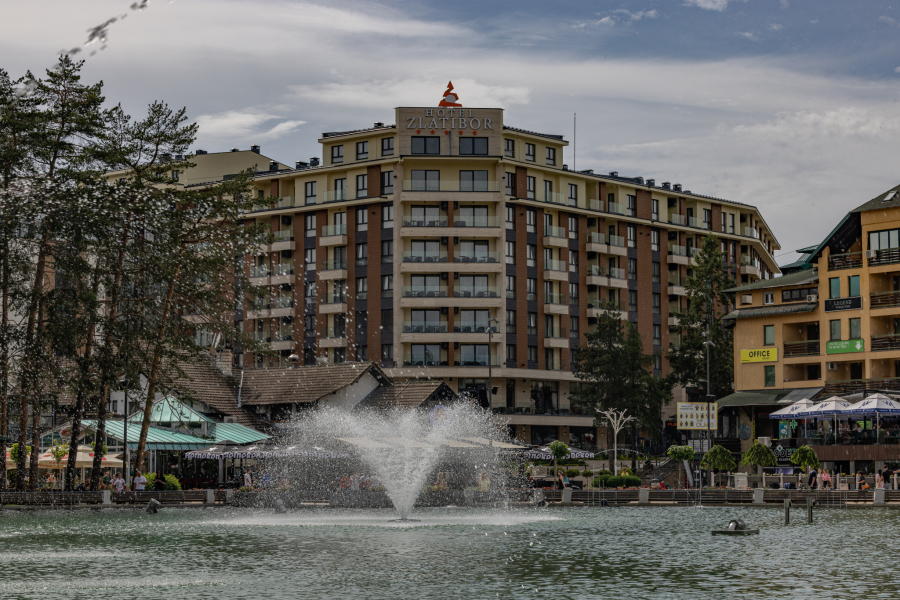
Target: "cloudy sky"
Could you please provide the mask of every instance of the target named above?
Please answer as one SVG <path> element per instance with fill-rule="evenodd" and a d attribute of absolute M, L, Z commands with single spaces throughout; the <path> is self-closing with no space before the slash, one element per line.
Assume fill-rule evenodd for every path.
<path fill-rule="evenodd" d="M 98 42 L 84 48 L 87 80 L 104 80 L 107 98 L 136 114 L 155 98 L 186 109 L 201 126 L 197 147 L 212 151 L 261 144 L 264 154 L 288 163 L 320 154 L 316 140 L 322 132 L 370 126 L 374 121 L 393 122 L 393 106 L 434 106 L 451 78 L 465 106 L 505 107 L 507 125 L 573 137 L 573 113 L 578 113 L 577 160 L 569 149 L 565 162 L 580 167 L 682 183 L 688 190 L 758 205 L 783 247 L 780 263 L 791 261 L 790 250 L 821 241 L 845 212 L 900 182 L 900 1 L 791 0 L 542 1 L 350 2 L 195 0 L 150 0 L 145 10 L 131 10 L 129 0 L 39 0 L 27 3 L 2 0 L 0 66 L 15 75 L 46 69 L 60 50 L 83 46 L 90 29 L 113 17 L 128 16 L 109 25 L 105 51 Z"/>

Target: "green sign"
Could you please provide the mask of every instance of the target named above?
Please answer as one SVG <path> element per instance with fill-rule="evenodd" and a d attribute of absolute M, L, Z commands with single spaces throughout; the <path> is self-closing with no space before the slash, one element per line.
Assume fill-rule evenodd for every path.
<path fill-rule="evenodd" d="M 826 350 L 826 354 L 834 354 L 853 353 L 864 352 L 864 340 L 860 339 L 855 340 L 837 341 L 831 341 L 827 342 Z"/>

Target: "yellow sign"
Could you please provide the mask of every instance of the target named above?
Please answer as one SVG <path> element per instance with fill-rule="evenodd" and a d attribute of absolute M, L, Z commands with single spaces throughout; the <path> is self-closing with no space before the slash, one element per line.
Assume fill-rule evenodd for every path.
<path fill-rule="evenodd" d="M 716 430 L 718 426 L 717 417 L 717 403 L 689 403 L 679 402 L 677 405 L 677 429 L 683 429 Z"/>
<path fill-rule="evenodd" d="M 766 362 L 777 362 L 778 358 L 777 348 L 772 348 L 741 350 L 741 363 Z"/>

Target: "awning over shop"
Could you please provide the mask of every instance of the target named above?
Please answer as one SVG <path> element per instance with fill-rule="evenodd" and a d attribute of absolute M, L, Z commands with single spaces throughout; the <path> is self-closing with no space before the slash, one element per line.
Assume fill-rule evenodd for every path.
<path fill-rule="evenodd" d="M 746 391 L 736 392 L 717 401 L 720 412 L 724 407 L 764 405 L 776 405 L 793 390 L 755 390 L 753 391 Z"/>
<path fill-rule="evenodd" d="M 722 320 L 731 320 L 741 318 L 771 316 L 785 314 L 811 312 L 817 309 L 819 303 L 807 303 L 802 303 L 749 308 L 737 309 L 724 316 Z"/>
<path fill-rule="evenodd" d="M 232 443 L 239 442 L 249 443 L 269 439 L 270 436 L 236 423 L 217 423 L 215 430 L 215 439 L 205 439 L 180 432 L 150 426 L 148 431 L 146 449 L 151 450 L 187 451 L 205 448 L 212 443 L 228 441 Z M 125 441 L 125 424 L 121 421 L 106 421 L 106 434 L 111 437 L 120 441 Z M 136 449 L 140 435 L 141 424 L 129 422 L 127 426 L 127 436 L 129 448 Z M 90 429 L 96 429 L 98 422 L 90 420 L 84 420 L 84 427 Z"/>
<path fill-rule="evenodd" d="M 794 404 L 802 400 L 811 400 L 817 396 L 825 387 L 814 387 L 812 388 L 801 388 L 792 390 L 789 394 L 778 401 L 779 404 L 789 405 Z"/>

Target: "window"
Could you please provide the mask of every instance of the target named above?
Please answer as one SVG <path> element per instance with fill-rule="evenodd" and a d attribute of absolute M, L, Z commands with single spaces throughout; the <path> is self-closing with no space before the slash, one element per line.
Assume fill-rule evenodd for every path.
<path fill-rule="evenodd" d="M 381 349 L 381 359 L 383 364 L 388 364 L 392 365 L 394 363 L 393 352 L 393 344 L 382 344 Z"/>
<path fill-rule="evenodd" d="M 619 303 L 618 298 L 618 289 L 612 288 L 607 289 L 607 298 L 609 303 L 615 307 L 618 307 Z"/>
<path fill-rule="evenodd" d="M 316 191 L 317 181 L 305 182 L 305 204 L 307 205 L 316 204 Z"/>
<path fill-rule="evenodd" d="M 316 237 L 316 214 L 308 214 L 304 216 L 304 227 L 305 237 Z"/>
<path fill-rule="evenodd" d="M 411 154 L 428 155 L 440 155 L 440 137 L 411 137 Z"/>
<path fill-rule="evenodd" d="M 637 312 L 637 290 L 629 290 L 628 294 L 629 312 Z"/>
<path fill-rule="evenodd" d="M 556 148 L 546 147 L 546 164 L 551 165 L 556 165 Z"/>
<path fill-rule="evenodd" d="M 528 346 L 527 351 L 527 359 L 529 363 L 537 363 L 537 346 Z"/>
<path fill-rule="evenodd" d="M 651 230 L 651 251 L 659 252 L 659 230 Z"/>
<path fill-rule="evenodd" d="M 764 325 L 764 345 L 769 346 L 775 344 L 775 325 Z"/>
<path fill-rule="evenodd" d="M 515 264 L 515 242 L 511 241 L 506 241 L 506 264 Z"/>
<path fill-rule="evenodd" d="M 829 298 L 832 299 L 841 298 L 840 283 L 840 278 L 829 278 Z"/>
<path fill-rule="evenodd" d="M 504 173 L 505 179 L 505 191 L 506 195 L 515 196 L 515 173 L 509 172 Z"/>
<path fill-rule="evenodd" d="M 516 333 L 516 326 L 515 322 L 516 318 L 516 312 L 513 310 L 506 310 L 506 333 Z"/>
<path fill-rule="evenodd" d="M 569 258 L 568 262 L 569 266 L 569 271 L 577 274 L 578 266 L 578 250 L 569 250 Z"/>
<path fill-rule="evenodd" d="M 661 354 L 658 353 L 653 356 L 654 361 L 653 368 L 654 370 L 659 371 L 662 369 L 662 358 Z"/>
<path fill-rule="evenodd" d="M 316 300 L 316 282 L 312 281 L 304 282 L 304 299 L 305 304 L 315 304 Z"/>
<path fill-rule="evenodd" d="M 703 228 L 708 230 L 712 230 L 712 213 L 711 209 L 706 209 L 704 208 L 702 213 L 703 217 Z"/>
<path fill-rule="evenodd" d="M 331 147 L 332 162 L 333 164 L 338 163 L 343 163 L 343 145 L 336 145 Z"/>
<path fill-rule="evenodd" d="M 775 366 L 764 366 L 764 374 L 765 380 L 764 387 L 775 387 Z"/>
<path fill-rule="evenodd" d="M 356 175 L 356 198 L 364 198 L 368 197 L 368 180 L 367 175 Z"/>
<path fill-rule="evenodd" d="M 569 216 L 568 221 L 569 239 L 577 239 L 578 218 L 574 216 Z"/>
<path fill-rule="evenodd" d="M 527 255 L 527 267 L 536 267 L 536 245 L 529 244 L 526 245 Z"/>
<path fill-rule="evenodd" d="M 764 304 L 767 305 L 774 304 L 774 293 L 770 292 L 767 292 L 763 294 L 763 296 Z"/>
<path fill-rule="evenodd" d="M 857 275 L 848 277 L 849 289 L 849 297 L 860 297 L 860 276 Z"/>
<path fill-rule="evenodd" d="M 570 316 L 569 328 L 570 330 L 570 338 L 578 339 L 579 335 L 579 316 Z"/>
<path fill-rule="evenodd" d="M 578 283 L 570 282 L 569 285 L 569 290 L 570 304 L 577 305 L 578 297 L 578 289 L 579 285 Z"/>
<path fill-rule="evenodd" d="M 489 191 L 488 187 L 488 171 L 459 171 L 459 190 L 463 192 L 470 192 Z"/>
<path fill-rule="evenodd" d="M 652 262 L 652 283 L 660 283 L 660 262 Z"/>
<path fill-rule="evenodd" d="M 652 293 L 652 314 L 661 314 L 661 293 Z"/>
<path fill-rule="evenodd" d="M 526 288 L 527 296 L 527 301 L 537 301 L 536 288 L 536 278 L 527 278 L 526 282 L 527 286 Z"/>
<path fill-rule="evenodd" d="M 459 155 L 488 155 L 488 138 L 464 137 L 459 137 Z"/>
<path fill-rule="evenodd" d="M 393 194 L 394 190 L 393 189 L 394 186 L 393 181 L 393 171 L 386 171 L 381 173 L 381 194 L 384 195 Z"/>
<path fill-rule="evenodd" d="M 440 191 L 440 170 L 411 170 L 411 191 Z"/>
<path fill-rule="evenodd" d="M 526 233 L 536 233 L 536 213 L 535 209 L 529 208 L 526 211 Z"/>
<path fill-rule="evenodd" d="M 861 318 L 849 318 L 849 339 L 861 339 Z"/>
<path fill-rule="evenodd" d="M 172 173 L 172 179 L 175 181 L 179 181 L 180 170 L 173 170 Z"/>
<path fill-rule="evenodd" d="M 382 275 L 382 298 L 393 298 L 393 275 Z"/>
<path fill-rule="evenodd" d="M 553 185 L 552 181 L 544 180 L 544 202 L 553 202 Z"/>
<path fill-rule="evenodd" d="M 661 326 L 658 324 L 654 324 L 652 330 L 653 341 L 653 345 L 657 346 L 661 346 Z"/>
<path fill-rule="evenodd" d="M 735 232 L 735 215 L 730 213 L 729 218 L 729 233 L 734 234 Z"/>
<path fill-rule="evenodd" d="M 383 240 L 381 249 L 382 257 L 382 263 L 389 263 L 393 262 L 393 240 Z"/>
<path fill-rule="evenodd" d="M 506 360 L 509 362 L 516 362 L 516 347 L 512 345 L 506 345 Z M 512 385 L 514 386 L 514 382 Z"/>
<path fill-rule="evenodd" d="M 634 217 L 636 210 L 636 195 L 626 195 L 626 216 Z"/>
<path fill-rule="evenodd" d="M 356 361 L 364 362 L 368 360 L 367 346 L 355 346 L 356 356 Z"/>
<path fill-rule="evenodd" d="M 382 331 L 388 333 L 392 332 L 394 323 L 394 314 L 392 309 L 382 309 L 381 312 L 381 317 Z"/>
<path fill-rule="evenodd" d="M 576 184 L 568 184 L 568 201 L 569 206 L 577 207 L 578 192 L 578 188 Z"/>
<path fill-rule="evenodd" d="M 356 246 L 356 266 L 361 267 L 367 265 L 367 243 L 357 243 Z"/>
<path fill-rule="evenodd" d="M 340 178 L 334 180 L 334 201 L 347 200 L 346 187 L 346 178 Z"/>
<path fill-rule="evenodd" d="M 510 139 L 504 139 L 504 152 L 506 157 L 514 158 L 515 154 L 514 149 L 515 144 L 514 140 Z"/>
<path fill-rule="evenodd" d="M 830 320 L 830 341 L 841 341 L 841 320 Z"/>
<path fill-rule="evenodd" d="M 392 156 L 394 153 L 394 137 L 388 137 L 386 138 L 382 138 L 381 143 L 381 152 L 382 156 Z"/>
<path fill-rule="evenodd" d="M 869 233 L 869 250 L 883 250 L 892 249 L 900 247 L 900 229 L 878 231 Z"/>
<path fill-rule="evenodd" d="M 527 335 L 537 335 L 537 313 L 529 312 L 527 315 Z"/>
<path fill-rule="evenodd" d="M 526 199 L 535 199 L 535 193 L 536 181 L 535 177 L 531 176 L 527 176 L 526 179 L 527 186 L 526 193 Z"/>
<path fill-rule="evenodd" d="M 526 161 L 535 161 L 535 144 L 526 143 L 526 148 L 525 155 Z"/>
<path fill-rule="evenodd" d="M 659 199 L 651 199 L 651 219 L 654 221 L 659 221 Z"/>
<path fill-rule="evenodd" d="M 394 209 L 393 205 L 382 205 L 382 229 L 393 228 L 394 224 Z"/>
<path fill-rule="evenodd" d="M 628 280 L 637 280 L 637 259 L 633 259 L 629 258 L 628 261 Z"/>
<path fill-rule="evenodd" d="M 787 302 L 806 301 L 807 297 L 811 295 L 818 296 L 818 288 L 814 287 L 808 288 L 801 288 L 782 291 L 782 302 Z"/>
<path fill-rule="evenodd" d="M 368 148 L 369 144 L 368 141 L 356 142 L 356 148 L 357 160 L 368 159 Z"/>
<path fill-rule="evenodd" d="M 627 225 L 627 242 L 629 248 L 636 248 L 636 227 L 633 225 Z"/>
<path fill-rule="evenodd" d="M 357 208 L 356 211 L 356 231 L 358 232 L 367 231 L 368 215 L 367 208 Z"/>
<path fill-rule="evenodd" d="M 312 271 L 316 269 L 316 248 L 311 248 L 309 249 L 305 249 L 304 262 L 305 260 L 305 269 L 308 271 Z"/>
<path fill-rule="evenodd" d="M 727 230 L 727 213 L 723 212 L 721 214 L 721 232 L 725 233 Z"/>
<path fill-rule="evenodd" d="M 506 297 L 509 299 L 515 299 L 515 276 L 511 275 L 506 275 Z"/>
<path fill-rule="evenodd" d="M 356 280 L 356 298 L 361 300 L 367 298 L 367 277 L 357 277 Z"/>
<path fill-rule="evenodd" d="M 309 338 L 314 338 L 316 333 L 316 317 L 313 315 L 306 315 L 304 319 L 304 337 Z"/>
<path fill-rule="evenodd" d="M 515 230 L 515 206 L 510 205 L 506 207 L 506 229 L 511 230 Z"/>

